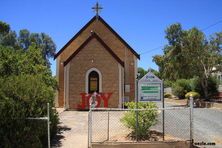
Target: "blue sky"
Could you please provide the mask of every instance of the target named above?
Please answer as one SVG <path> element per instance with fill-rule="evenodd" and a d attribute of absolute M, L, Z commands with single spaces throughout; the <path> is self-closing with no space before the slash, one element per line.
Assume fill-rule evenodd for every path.
<path fill-rule="evenodd" d="M 162 54 L 162 50 L 161 46 L 164 46 L 167 42 L 164 37 L 165 35 L 164 30 L 170 25 L 177 22 L 181 23 L 184 29 L 188 29 L 195 26 L 202 29 L 216 23 L 218 24 L 203 30 L 207 36 L 216 32 L 222 31 L 222 0 L 99 0 L 99 2 L 102 6 L 104 8 L 100 14 L 107 23 L 132 47 L 140 54 L 141 53 L 148 52 L 146 54 L 142 54 L 138 66 L 142 67 L 146 69 L 150 68 L 159 69 L 152 61 L 152 57 L 157 54 Z M 0 8 L 0 20 L 6 22 L 11 26 L 12 30 L 18 31 L 22 29 L 27 29 L 33 32 L 44 32 L 52 37 L 57 47 L 57 51 L 61 49 L 95 14 L 91 8 L 98 1 L 94 0 L 0 0 L 1 3 Z M 52 64 L 51 68 L 54 75 L 56 70 L 56 69 L 54 60 L 50 60 Z"/>

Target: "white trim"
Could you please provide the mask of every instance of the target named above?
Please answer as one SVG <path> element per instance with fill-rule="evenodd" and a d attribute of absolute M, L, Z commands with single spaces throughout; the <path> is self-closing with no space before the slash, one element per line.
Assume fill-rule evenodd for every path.
<path fill-rule="evenodd" d="M 85 93 L 88 93 L 88 77 L 90 73 L 90 72 L 95 71 L 99 74 L 99 92 L 102 92 L 102 75 L 100 71 L 96 68 L 92 68 L 90 69 L 86 72 L 85 81 Z"/>
<path fill-rule="evenodd" d="M 56 79 L 59 80 L 59 73 L 60 63 L 61 65 L 60 60 L 60 55 L 56 60 Z"/>
<path fill-rule="evenodd" d="M 125 73 L 125 69 L 123 67 L 122 70 L 122 81 L 123 79 L 122 84 L 122 99 L 126 98 L 125 97 L 125 93 L 124 89 L 125 85 L 125 75 L 124 77 Z M 123 99 L 122 101 L 124 102 Z M 123 107 L 123 106 L 122 105 L 122 107 Z"/>
<path fill-rule="evenodd" d="M 65 100 L 66 102 L 66 89 L 67 91 L 66 84 L 67 79 L 66 81 L 67 77 L 67 73 L 66 75 L 67 71 L 67 66 L 65 66 L 64 69 L 64 98 L 63 96 L 64 102 L 63 107 L 66 108 L 65 104 L 66 104 Z"/>
<path fill-rule="evenodd" d="M 137 57 L 134 56 L 134 62 L 135 76 L 135 94 L 134 95 L 135 101 L 136 103 L 137 99 L 136 97 L 138 92 L 137 91 L 137 87 L 136 89 L 137 85 L 136 82 L 137 84 L 136 80 L 138 72 L 137 65 Z"/>
<path fill-rule="evenodd" d="M 70 63 L 69 63 L 63 68 L 65 69 L 64 72 L 65 70 L 64 77 L 65 77 L 64 80 L 64 108 L 67 109 L 69 108 L 69 77 Z"/>
<path fill-rule="evenodd" d="M 122 65 L 118 64 L 119 76 L 119 108 L 123 107 L 122 106 L 122 90 L 120 89 L 122 89 L 121 85 L 122 83 L 121 74 L 122 76 L 121 71 L 121 66 Z"/>
<path fill-rule="evenodd" d="M 66 103 L 68 109 L 69 107 L 69 91 L 70 93 L 69 88 L 69 83 L 70 85 L 69 81 L 70 83 L 69 77 L 70 79 L 70 63 L 68 63 L 67 67 L 68 65 L 67 78 L 68 78 L 67 81 L 67 98 Z"/>
<path fill-rule="evenodd" d="M 60 63 L 59 65 L 60 61 L 60 55 L 56 60 L 56 79 L 58 83 L 59 81 L 59 69 Z M 55 106 L 58 107 L 59 106 L 58 97 L 58 90 L 56 90 L 56 94 L 54 102 L 55 102 Z"/>

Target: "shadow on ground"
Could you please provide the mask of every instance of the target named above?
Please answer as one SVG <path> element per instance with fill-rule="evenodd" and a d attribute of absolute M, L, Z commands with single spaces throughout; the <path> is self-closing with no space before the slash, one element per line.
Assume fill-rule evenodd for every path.
<path fill-rule="evenodd" d="M 66 126 L 58 126 L 58 131 L 54 138 L 53 139 L 51 143 L 51 146 L 54 147 L 61 147 L 62 145 L 61 144 L 61 140 L 64 139 L 63 132 L 68 131 L 70 131 L 72 129 Z"/>
<path fill-rule="evenodd" d="M 189 107 L 186 105 L 171 105 L 171 107 Z"/>

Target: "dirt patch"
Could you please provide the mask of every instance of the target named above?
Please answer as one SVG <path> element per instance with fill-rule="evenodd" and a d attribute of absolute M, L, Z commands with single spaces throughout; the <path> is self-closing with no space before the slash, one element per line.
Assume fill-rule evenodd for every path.
<path fill-rule="evenodd" d="M 130 134 L 120 134 L 113 136 L 107 141 L 112 142 L 136 142 L 136 137 L 134 137 Z M 145 137 L 141 140 L 138 141 L 142 142 L 148 142 L 159 141 L 163 141 L 163 133 L 153 130 L 151 130 L 149 135 L 146 137 Z M 164 141 L 181 141 L 183 140 L 177 137 L 175 137 L 171 135 L 165 135 L 164 137 Z"/>
<path fill-rule="evenodd" d="M 165 101 L 168 103 L 182 106 L 186 106 L 187 104 L 187 99 L 173 99 L 165 98 Z"/>

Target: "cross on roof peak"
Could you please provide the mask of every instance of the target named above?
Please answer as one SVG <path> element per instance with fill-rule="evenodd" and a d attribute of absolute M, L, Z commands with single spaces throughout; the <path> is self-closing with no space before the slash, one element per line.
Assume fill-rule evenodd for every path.
<path fill-rule="evenodd" d="M 99 11 L 103 9 L 104 8 L 100 6 L 98 2 L 97 2 L 95 6 L 91 8 L 96 12 L 96 16 L 98 19 L 99 13 Z"/>

